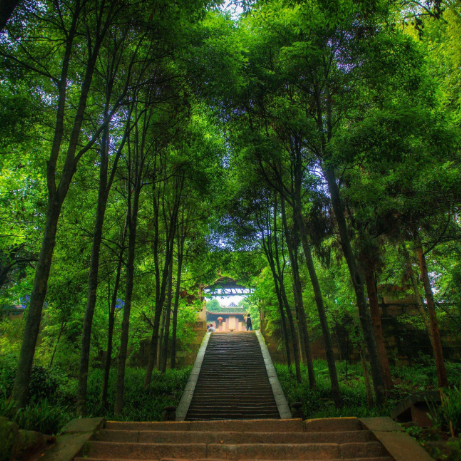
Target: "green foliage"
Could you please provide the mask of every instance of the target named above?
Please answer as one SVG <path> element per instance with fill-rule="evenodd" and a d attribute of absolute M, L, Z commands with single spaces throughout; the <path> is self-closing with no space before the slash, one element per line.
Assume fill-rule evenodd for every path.
<path fill-rule="evenodd" d="M 143 385 L 145 370 L 140 368 L 129 368 L 125 378 L 124 410 L 120 415 L 114 415 L 112 411 L 115 398 L 116 370 L 112 370 L 109 388 L 108 410 L 104 410 L 99 407 L 100 393 L 103 375 L 102 370 L 96 370 L 89 376 L 88 385 L 88 411 L 95 416 L 104 416 L 112 420 L 151 421 L 161 421 L 163 408 L 170 405 L 177 406 L 187 382 L 191 369 L 187 368 L 175 370 L 168 370 L 162 375 L 159 371 L 154 371 L 151 384 L 146 390 Z"/>
<path fill-rule="evenodd" d="M 441 390 L 441 402 L 440 406 L 432 406 L 432 410 L 435 415 L 434 420 L 434 424 L 436 427 L 440 427 L 457 437 L 461 432 L 461 389 L 455 386 L 454 388 Z"/>
<path fill-rule="evenodd" d="M 208 311 L 218 312 L 222 309 L 221 305 L 217 299 L 215 298 L 208 301 L 207 300 L 206 306 Z"/>
<path fill-rule="evenodd" d="M 347 364 L 343 361 L 336 363 L 341 392 L 344 400 L 344 407 L 336 408 L 331 396 L 327 365 L 325 361 L 317 360 L 314 363 L 317 379 L 317 389 L 310 389 L 308 382 L 307 368 L 302 364 L 302 383 L 297 383 L 295 378 L 285 365 L 276 364 L 275 367 L 282 387 L 289 403 L 302 402 L 303 411 L 307 418 L 339 417 L 354 416 L 360 417 L 377 416 L 388 416 L 391 409 L 401 400 L 407 396 L 422 390 L 429 390 L 437 388 L 437 382 L 435 364 L 421 362 L 410 367 L 396 367 L 391 369 L 395 382 L 395 389 L 390 392 L 386 407 L 368 407 L 362 369 L 361 364 Z M 455 390 L 446 390 L 447 396 L 447 416 L 459 423 L 460 406 L 459 391 Z M 448 365 L 448 371 L 449 379 L 453 382 L 461 382 L 461 364 L 453 363 Z"/>
<path fill-rule="evenodd" d="M 88 416 L 103 416 L 111 420 L 152 421 L 161 421 L 164 407 L 172 405 L 177 406 L 187 382 L 191 367 L 174 370 L 168 370 L 162 375 L 159 371 L 154 372 L 152 383 L 146 390 L 143 386 L 145 371 L 139 368 L 130 368 L 126 369 L 125 396 L 125 405 L 123 413 L 119 415 L 114 415 L 113 408 L 115 397 L 116 370 L 111 370 L 107 409 L 100 408 L 100 398 L 103 375 L 102 370 L 95 369 L 90 373 L 88 381 Z M 12 402 L 7 399 L 12 386 L 13 369 L 7 366 L 3 360 L 0 365 L 0 416 L 4 416 L 16 422 L 21 429 L 39 431 L 46 434 L 56 434 L 67 422 L 76 417 L 76 400 L 77 380 L 67 376 L 57 369 L 48 370 L 41 367 L 35 367 L 31 387 L 32 398 L 29 405 L 15 414 L 15 409 Z"/>

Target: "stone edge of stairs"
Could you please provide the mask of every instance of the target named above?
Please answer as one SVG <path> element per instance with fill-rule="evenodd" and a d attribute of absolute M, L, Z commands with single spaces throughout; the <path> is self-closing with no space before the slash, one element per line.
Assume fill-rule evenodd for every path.
<path fill-rule="evenodd" d="M 281 419 L 292 419 L 292 414 L 277 376 L 273 363 L 261 332 L 258 330 L 255 331 L 258 341 L 260 345 L 266 369 L 279 413 Z"/>
<path fill-rule="evenodd" d="M 190 404 L 191 403 L 202 365 L 211 333 L 207 332 L 205 335 L 197 355 L 197 357 L 183 393 L 181 397 L 180 401 L 176 410 L 176 421 L 184 421 L 186 417 Z"/>
<path fill-rule="evenodd" d="M 105 427 L 106 419 L 102 417 L 94 418 L 76 418 L 72 420 L 63 427 L 55 444 L 39 455 L 38 459 L 41 461 L 73 461 L 75 457 L 79 455 L 84 445 L 92 438 L 96 431 Z"/>
<path fill-rule="evenodd" d="M 369 417 L 365 418 L 358 418 L 364 428 L 370 430 L 391 456 L 397 461 L 435 461 L 424 449 L 419 443 L 408 434 L 394 421 L 389 417 Z"/>

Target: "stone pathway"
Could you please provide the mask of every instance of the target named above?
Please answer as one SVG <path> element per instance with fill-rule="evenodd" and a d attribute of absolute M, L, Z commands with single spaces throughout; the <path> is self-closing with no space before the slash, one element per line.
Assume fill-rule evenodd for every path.
<path fill-rule="evenodd" d="M 177 411 L 177 419 L 193 421 L 197 420 L 260 419 L 272 419 L 291 416 L 269 356 L 264 357 L 262 351 L 260 342 L 255 332 L 241 332 L 237 333 L 212 333 L 208 340 L 205 340 L 206 348 L 198 358 L 201 367 L 193 370 L 190 381 L 196 385 L 187 387 Z M 278 406 L 284 402 L 287 413 L 281 415 Z M 277 395 L 277 403 L 273 387 L 278 385 Z"/>

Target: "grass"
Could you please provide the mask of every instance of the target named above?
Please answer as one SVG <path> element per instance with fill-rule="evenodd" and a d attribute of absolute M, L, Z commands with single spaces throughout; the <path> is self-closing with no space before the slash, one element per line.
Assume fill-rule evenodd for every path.
<path fill-rule="evenodd" d="M 125 378 L 124 409 L 120 415 L 114 415 L 113 410 L 115 398 L 116 369 L 111 371 L 108 393 L 108 404 L 106 409 L 100 408 L 100 396 L 103 377 L 103 371 L 98 369 L 92 370 L 89 375 L 87 401 L 88 417 L 103 416 L 110 420 L 151 421 L 161 421 L 164 407 L 178 404 L 188 379 L 191 367 L 175 370 L 168 370 L 163 376 L 159 371 L 154 371 L 151 384 L 146 390 L 143 386 L 145 370 L 140 368 L 127 368 Z M 30 391 L 30 403 L 26 408 L 15 415 L 13 407 L 8 398 L 11 393 L 14 374 L 14 370 L 8 364 L 0 361 L 0 416 L 5 416 L 13 420 L 23 429 L 39 431 L 46 434 L 57 434 L 66 423 L 76 417 L 76 402 L 77 380 L 70 377 L 57 368 L 48 370 L 41 367 L 35 367 L 32 376 Z"/>
<path fill-rule="evenodd" d="M 314 389 L 309 389 L 307 367 L 301 366 L 303 382 L 298 384 L 286 365 L 275 364 L 280 382 L 289 403 L 302 402 L 304 414 L 307 418 L 344 417 L 388 416 L 390 409 L 406 396 L 415 392 L 438 388 L 434 362 L 426 357 L 421 357 L 420 363 L 410 367 L 392 368 L 395 387 L 390 393 L 386 407 L 368 407 L 361 364 L 348 364 L 347 371 L 345 362 L 337 362 L 337 371 L 344 403 L 343 408 L 336 408 L 331 398 L 328 370 L 326 362 L 321 360 L 313 362 L 318 386 Z M 5 361 L 0 358 L 0 416 L 5 416 L 16 421 L 22 429 L 35 430 L 48 434 L 57 434 L 66 423 L 76 417 L 76 402 L 77 380 L 69 376 L 58 368 L 48 369 L 37 367 L 33 369 L 30 392 L 30 402 L 27 408 L 15 415 L 11 404 L 7 399 L 11 393 L 14 376 L 14 361 Z M 143 386 L 145 370 L 140 368 L 127 368 L 125 380 L 124 409 L 120 415 L 113 415 L 115 393 L 116 369 L 111 372 L 108 396 L 108 407 L 102 410 L 99 403 L 103 374 L 102 370 L 96 369 L 89 373 L 87 402 L 88 416 L 103 416 L 110 420 L 153 421 L 161 421 L 164 407 L 178 404 L 190 373 L 191 367 L 177 370 L 169 370 L 163 375 L 155 370 L 151 385 L 145 390 Z M 456 422 L 455 427 L 459 424 L 455 416 L 459 414 L 458 389 L 455 396 L 451 390 L 446 394 L 457 406 L 450 406 L 442 417 Z M 459 386 L 461 382 L 461 364 L 446 362 L 450 382 Z"/>
<path fill-rule="evenodd" d="M 301 402 L 305 418 L 343 417 L 354 416 L 358 417 L 381 416 L 389 416 L 390 411 L 397 403 L 408 395 L 427 390 L 437 389 L 437 382 L 435 364 L 426 357 L 421 357 L 420 362 L 412 367 L 397 367 L 391 369 L 395 387 L 389 392 L 387 404 L 381 407 L 371 407 L 367 405 L 366 393 L 361 364 L 347 364 L 347 374 L 345 361 L 336 363 L 340 387 L 344 403 L 343 408 L 336 408 L 331 397 L 328 369 L 326 361 L 318 360 L 313 363 L 317 380 L 317 387 L 313 389 L 309 388 L 307 366 L 301 365 L 302 382 L 298 383 L 286 365 L 275 364 L 280 383 L 289 403 Z M 449 381 L 454 384 L 461 383 L 461 364 L 448 362 L 446 363 Z"/>

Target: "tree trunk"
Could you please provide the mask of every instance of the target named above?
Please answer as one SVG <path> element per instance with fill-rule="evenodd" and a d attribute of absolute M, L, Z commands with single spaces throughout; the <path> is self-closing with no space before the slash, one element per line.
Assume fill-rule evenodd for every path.
<path fill-rule="evenodd" d="M 287 297 L 285 288 L 282 281 L 280 285 L 281 294 L 287 315 L 289 325 L 290 329 L 290 334 L 292 345 L 294 360 L 295 364 L 296 378 L 299 383 L 302 381 L 300 366 L 300 362 L 299 345 L 298 341 L 296 337 L 296 328 L 294 322 L 293 316 L 291 310 Z"/>
<path fill-rule="evenodd" d="M 431 328 L 433 338 L 435 347 L 434 352 L 439 387 L 448 387 L 448 383 L 446 370 L 440 334 L 436 313 L 434 300 L 429 278 L 425 257 L 419 236 L 417 236 L 415 240 L 416 246 L 425 293 Z"/>
<path fill-rule="evenodd" d="M 339 190 L 333 169 L 325 169 L 324 172 L 327 181 L 332 203 L 336 218 L 341 239 L 341 244 L 343 251 L 349 270 L 356 297 L 357 304 L 361 326 L 369 355 L 371 371 L 376 399 L 377 405 L 382 405 L 386 400 L 386 394 L 383 376 L 377 350 L 370 313 L 365 295 L 365 291 L 364 282 L 358 269 L 355 257 L 352 248 L 340 196 Z"/>
<path fill-rule="evenodd" d="M 276 270 L 276 265 L 274 260 L 278 255 L 277 247 L 278 243 L 277 236 L 277 196 L 276 194 L 273 206 L 273 217 L 268 213 L 266 214 L 265 225 L 269 231 L 266 238 L 265 233 L 264 225 L 259 225 L 262 237 L 262 247 L 270 267 L 273 278 L 275 291 L 276 292 L 281 320 L 282 332 L 282 341 L 285 347 L 287 365 L 291 373 L 291 364 L 290 341 L 291 333 L 289 336 L 287 327 L 283 300 L 281 295 L 280 286 L 279 275 Z"/>
<path fill-rule="evenodd" d="M 420 294 L 416 278 L 413 270 L 412 265 L 409 254 L 404 244 L 403 247 L 403 253 L 407 267 L 414 294 L 416 298 L 417 309 L 421 316 L 427 332 L 432 348 L 435 358 L 435 353 L 436 347 L 433 336 L 432 331 L 431 324 L 424 306 L 423 300 Z"/>
<path fill-rule="evenodd" d="M 64 319 L 61 323 L 61 325 L 58 337 L 54 348 L 50 362 L 49 367 L 50 368 L 52 367 L 56 351 L 57 351 L 57 348 L 66 323 Z"/>
<path fill-rule="evenodd" d="M 181 195 L 184 183 L 184 176 L 177 178 L 175 193 L 176 193 L 174 205 L 168 223 L 165 214 L 165 206 L 163 211 L 164 215 L 165 226 L 169 225 L 169 229 L 167 226 L 165 261 L 161 283 L 158 269 L 156 269 L 156 303 L 154 319 L 154 324 L 152 336 L 149 348 L 149 356 L 144 383 L 144 387 L 147 387 L 150 383 L 159 345 L 159 335 L 160 315 L 164 306 L 166 294 L 166 287 L 168 282 L 169 268 L 169 264 L 170 260 L 173 256 L 174 241 L 176 233 L 176 226 L 180 202 L 181 202 Z M 154 198 L 154 227 L 155 231 L 154 242 L 154 261 L 157 261 L 156 267 L 158 267 L 158 240 L 159 232 L 158 228 L 160 199 Z M 158 288 L 160 284 L 160 291 Z"/>
<path fill-rule="evenodd" d="M 123 249 L 122 248 L 118 263 L 116 276 L 109 313 L 108 332 L 108 341 L 106 358 L 105 362 L 102 388 L 101 395 L 101 408 L 106 410 L 107 402 L 108 388 L 112 358 L 113 338 L 113 334 L 115 322 L 115 309 L 121 276 Z M 124 241 L 124 236 L 122 240 Z"/>
<path fill-rule="evenodd" d="M 157 349 L 159 329 L 161 316 L 163 309 L 163 302 L 161 306 L 161 282 L 160 271 L 159 244 L 160 235 L 159 224 L 160 201 L 159 194 L 156 190 L 155 180 L 153 183 L 153 226 L 154 230 L 153 253 L 155 272 L 155 305 L 153 327 L 152 335 L 149 347 L 148 358 L 148 364 L 146 370 L 146 374 L 144 383 L 144 387 L 147 387 L 150 383 L 153 370 L 157 356 Z"/>
<path fill-rule="evenodd" d="M 378 354 L 382 370 L 385 387 L 389 390 L 394 388 L 394 386 L 390 370 L 387 352 L 385 346 L 380 312 L 375 280 L 373 264 L 370 264 L 369 260 L 366 260 L 365 277 L 370 307 L 370 311 Z"/>
<path fill-rule="evenodd" d="M 273 262 L 269 264 L 273 270 L 273 277 L 276 294 L 278 302 L 279 310 L 281 318 L 282 334 L 286 352 L 286 359 L 288 368 L 291 370 L 291 364 L 290 341 L 290 335 L 288 334 L 288 330 L 286 320 L 283 301 L 280 290 L 278 279 L 274 269 L 272 268 Z"/>
<path fill-rule="evenodd" d="M 136 184 L 134 192 L 133 207 L 130 213 L 128 226 L 129 232 L 128 251 L 128 255 L 126 267 L 126 279 L 125 302 L 123 313 L 122 329 L 118 362 L 115 405 L 114 412 L 118 416 L 122 411 L 123 407 L 124 385 L 125 372 L 129 337 L 129 326 L 133 288 L 134 270 L 135 253 L 138 211 L 141 188 L 140 177 L 136 179 Z M 129 189 L 132 185 L 128 183 Z M 130 197 L 127 199 L 130 201 Z"/>
<path fill-rule="evenodd" d="M 309 383 L 312 388 L 316 386 L 315 376 L 308 332 L 302 297 L 302 290 L 298 262 L 298 250 L 297 246 L 299 240 L 296 238 L 292 241 L 290 236 L 286 217 L 285 202 L 283 197 L 281 201 L 282 209 L 282 217 L 291 266 L 293 278 L 295 304 L 298 320 L 300 340 L 307 364 L 308 369 Z"/>
<path fill-rule="evenodd" d="M 103 132 L 101 144 L 101 156 L 98 198 L 91 257 L 89 276 L 87 301 L 82 333 L 79 376 L 77 395 L 77 415 L 86 417 L 86 404 L 87 384 L 89 365 L 92 324 L 97 297 L 99 265 L 101 241 L 108 196 L 107 183 L 108 168 L 109 130 L 107 124 Z M 108 116 L 109 109 L 106 104 L 104 119 Z"/>
<path fill-rule="evenodd" d="M 290 306 L 287 297 L 284 282 L 284 273 L 280 264 L 279 253 L 279 244 L 277 226 L 277 219 L 276 215 L 277 211 L 277 205 L 275 202 L 274 211 L 274 237 L 275 259 L 275 265 L 276 273 L 279 283 L 280 296 L 283 304 L 282 305 L 285 309 L 288 321 L 287 329 L 292 346 L 294 360 L 295 366 L 296 378 L 298 382 L 302 381 L 300 368 L 299 345 L 296 336 L 296 330 Z"/>
<path fill-rule="evenodd" d="M 163 351 L 160 364 L 160 370 L 163 375 L 166 372 L 168 355 L 169 336 L 171 317 L 172 293 L 173 269 L 173 260 L 171 257 L 169 273 L 168 290 L 166 306 L 166 311 L 165 328 L 163 342 Z"/>
<path fill-rule="evenodd" d="M 361 360 L 362 370 L 363 370 L 364 382 L 366 391 L 367 403 L 369 407 L 372 407 L 374 403 L 373 400 L 373 395 L 370 380 L 370 376 L 368 368 L 368 363 L 367 363 L 364 351 L 360 346 L 359 348 L 359 352 Z"/>
<path fill-rule="evenodd" d="M 176 365 L 176 347 L 177 325 L 177 321 L 179 305 L 180 289 L 181 284 L 182 268 L 184 249 L 185 235 L 178 235 L 178 262 L 177 271 L 176 288 L 174 304 L 173 317 L 173 321 L 171 357 L 171 369 L 175 369 Z"/>
<path fill-rule="evenodd" d="M 312 256 L 310 247 L 301 214 L 301 210 L 298 209 L 294 211 L 297 215 L 298 224 L 300 231 L 302 244 L 305 257 L 313 290 L 323 336 L 326 356 L 329 372 L 332 396 L 336 406 L 342 406 L 342 399 L 338 379 L 330 331 L 326 314 L 323 302 L 323 299 Z"/>
<path fill-rule="evenodd" d="M 158 369 L 160 369 L 162 353 L 162 347 L 165 329 L 166 319 L 166 311 L 167 309 L 165 305 L 162 312 L 162 313 L 160 334 L 158 338 L 157 349 L 156 365 Z"/>
<path fill-rule="evenodd" d="M 43 305 L 46 296 L 48 280 L 51 267 L 53 253 L 56 240 L 57 225 L 62 204 L 55 195 L 49 198 L 44 236 L 38 262 L 37 264 L 31 298 L 26 317 L 26 320 L 18 365 L 16 373 L 12 396 L 12 400 L 16 402 L 17 408 L 24 408 L 27 403 L 29 384 L 36 344 L 39 332 Z"/>

